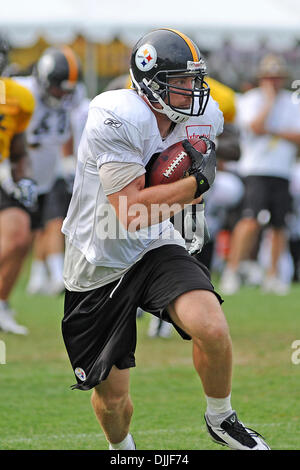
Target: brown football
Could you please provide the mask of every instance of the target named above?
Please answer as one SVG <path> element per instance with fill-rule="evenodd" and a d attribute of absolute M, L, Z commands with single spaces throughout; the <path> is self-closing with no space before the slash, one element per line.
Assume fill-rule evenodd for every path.
<path fill-rule="evenodd" d="M 191 159 L 184 149 L 181 142 L 177 142 L 161 152 L 156 158 L 149 171 L 149 186 L 153 186 L 161 184 L 171 183 L 177 181 L 185 176 L 185 172 L 191 167 Z M 206 152 L 206 143 L 200 138 L 195 139 L 189 139 L 191 143 L 199 152 L 204 153 Z"/>

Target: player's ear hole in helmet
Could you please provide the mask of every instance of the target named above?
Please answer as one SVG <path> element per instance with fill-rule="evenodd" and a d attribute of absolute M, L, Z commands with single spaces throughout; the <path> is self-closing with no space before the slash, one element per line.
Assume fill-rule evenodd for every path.
<path fill-rule="evenodd" d="M 157 29 L 147 34 L 138 41 L 132 50 L 130 73 L 133 87 L 141 95 L 145 95 L 153 109 L 167 115 L 174 123 L 185 122 L 189 117 L 203 115 L 209 98 L 210 89 L 204 79 L 206 74 L 206 66 L 198 48 L 195 43 L 181 32 L 171 29 Z M 189 108 L 180 108 L 172 105 L 171 94 L 191 97 L 191 104 Z M 184 87 L 184 80 L 191 76 L 192 87 Z M 157 109 L 151 103 L 159 103 L 163 109 Z"/>
<path fill-rule="evenodd" d="M 46 49 L 38 61 L 34 69 L 34 73 L 41 90 L 42 100 L 51 107 L 60 107 L 62 99 L 68 99 L 74 91 L 78 81 L 80 73 L 80 64 L 78 59 L 72 49 L 67 46 L 57 48 L 53 47 Z"/>

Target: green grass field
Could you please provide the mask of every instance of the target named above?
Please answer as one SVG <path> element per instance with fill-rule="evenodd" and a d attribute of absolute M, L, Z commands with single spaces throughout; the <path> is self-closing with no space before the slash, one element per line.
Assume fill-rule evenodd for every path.
<path fill-rule="evenodd" d="M 62 339 L 60 325 L 63 308 L 63 297 L 28 296 L 25 292 L 27 266 L 12 296 L 12 305 L 19 312 L 18 321 L 29 328 L 30 334 L 25 337 L 0 333 L 0 339 L 6 344 L 6 364 L 0 365 L 0 450 L 95 450 L 107 449 L 107 444 L 90 407 L 90 392 L 73 391 L 69 388 L 75 382 Z M 300 365 L 292 363 L 291 356 L 294 351 L 291 346 L 294 340 L 300 340 L 300 284 L 293 286 L 291 294 L 285 297 L 261 294 L 258 289 L 245 288 L 237 295 L 226 298 L 223 306 L 230 326 L 234 349 L 234 367 L 232 401 L 233 408 L 237 410 L 241 420 L 250 427 L 256 429 L 265 436 L 272 449 L 285 450 L 300 450 L 300 416 L 299 393 Z M 203 419 L 205 404 L 202 388 L 193 368 L 191 358 L 191 343 L 183 340 L 174 332 L 170 339 L 151 339 L 146 336 L 150 315 L 146 315 L 138 320 L 138 345 L 136 355 L 137 367 L 132 369 L 131 393 L 135 408 L 132 424 L 132 430 L 138 449 L 173 450 L 224 450 L 211 441 L 206 432 Z"/>

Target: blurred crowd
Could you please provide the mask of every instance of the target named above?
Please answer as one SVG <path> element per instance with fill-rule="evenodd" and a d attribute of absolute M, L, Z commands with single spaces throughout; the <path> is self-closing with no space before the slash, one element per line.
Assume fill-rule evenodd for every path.
<path fill-rule="evenodd" d="M 290 85 L 300 71 L 300 43 L 290 50 L 278 55 L 263 43 L 253 51 L 239 50 L 226 40 L 221 50 L 205 53 L 209 72 L 207 80 L 213 97 L 218 101 L 225 118 L 224 133 L 217 141 L 218 171 L 214 185 L 205 196 L 205 214 L 211 238 L 197 257 L 220 277 L 219 289 L 225 295 L 235 294 L 244 285 L 259 287 L 272 294 L 287 295 L 292 282 L 300 282 L 300 104 Z M 18 323 L 9 300 L 25 258 L 31 256 L 30 273 L 27 289 L 29 295 L 58 295 L 63 292 L 63 272 L 64 242 L 61 229 L 71 195 L 75 171 L 77 150 L 87 117 L 90 100 L 81 73 L 80 62 L 68 46 L 46 49 L 29 76 L 12 76 L 3 37 L 0 41 L 0 71 L 7 90 L 12 81 L 18 85 L 11 99 L 20 101 L 13 113 L 24 113 L 25 89 L 31 94 L 34 104 L 23 127 L 12 129 L 9 137 L 12 143 L 15 135 L 24 134 L 26 139 L 26 154 L 30 163 L 30 176 L 25 172 L 19 178 L 14 175 L 15 162 L 21 161 L 19 150 L 10 149 L 13 159 L 0 148 L 0 218 L 2 229 L 10 243 L 1 242 L 0 261 L 0 330 L 19 334 L 27 334 L 27 329 Z M 170 327 L 154 318 L 148 335 L 168 337 L 171 333 Z M 18 212 L 8 214 L 13 223 L 11 228 L 3 217 L 5 210 L 19 209 L 25 207 L 28 220 L 18 219 Z M 129 87 L 129 78 L 127 74 L 112 81 L 106 89 Z M 20 235 L 27 239 L 18 252 Z M 0 120 L 2 139 L 7 129 Z M 0 101 L 0 108 L 8 104 Z"/>
<path fill-rule="evenodd" d="M 229 39 L 224 39 L 222 46 L 218 49 L 209 51 L 205 50 L 203 52 L 205 56 L 210 74 L 220 81 L 238 92 L 243 92 L 257 85 L 257 67 L 261 60 L 268 54 L 278 54 L 283 58 L 289 69 L 289 76 L 291 81 L 299 79 L 300 73 L 300 40 L 296 40 L 290 47 L 286 47 L 280 52 L 272 45 L 267 40 L 261 39 L 257 45 L 239 47 L 236 41 L 234 42 Z"/>

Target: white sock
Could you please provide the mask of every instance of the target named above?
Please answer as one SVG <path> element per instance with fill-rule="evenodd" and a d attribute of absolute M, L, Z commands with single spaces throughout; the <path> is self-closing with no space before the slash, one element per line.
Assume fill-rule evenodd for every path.
<path fill-rule="evenodd" d="M 217 426 L 228 416 L 233 412 L 231 405 L 231 393 L 227 397 L 223 398 L 214 398 L 206 396 L 207 406 L 206 414 L 207 414 L 210 421 L 212 425 Z"/>
<path fill-rule="evenodd" d="M 44 261 L 36 259 L 32 261 L 30 275 L 30 279 L 44 279 L 47 275 L 47 269 L 45 264 Z"/>
<path fill-rule="evenodd" d="M 132 437 L 130 433 L 125 437 L 125 439 L 119 443 L 114 443 L 116 444 L 110 443 L 109 444 L 109 450 L 135 450 L 135 445 Z"/>
<path fill-rule="evenodd" d="M 46 260 L 47 266 L 49 270 L 50 276 L 52 280 L 62 280 L 63 278 L 64 253 L 56 253 L 48 256 Z"/>

